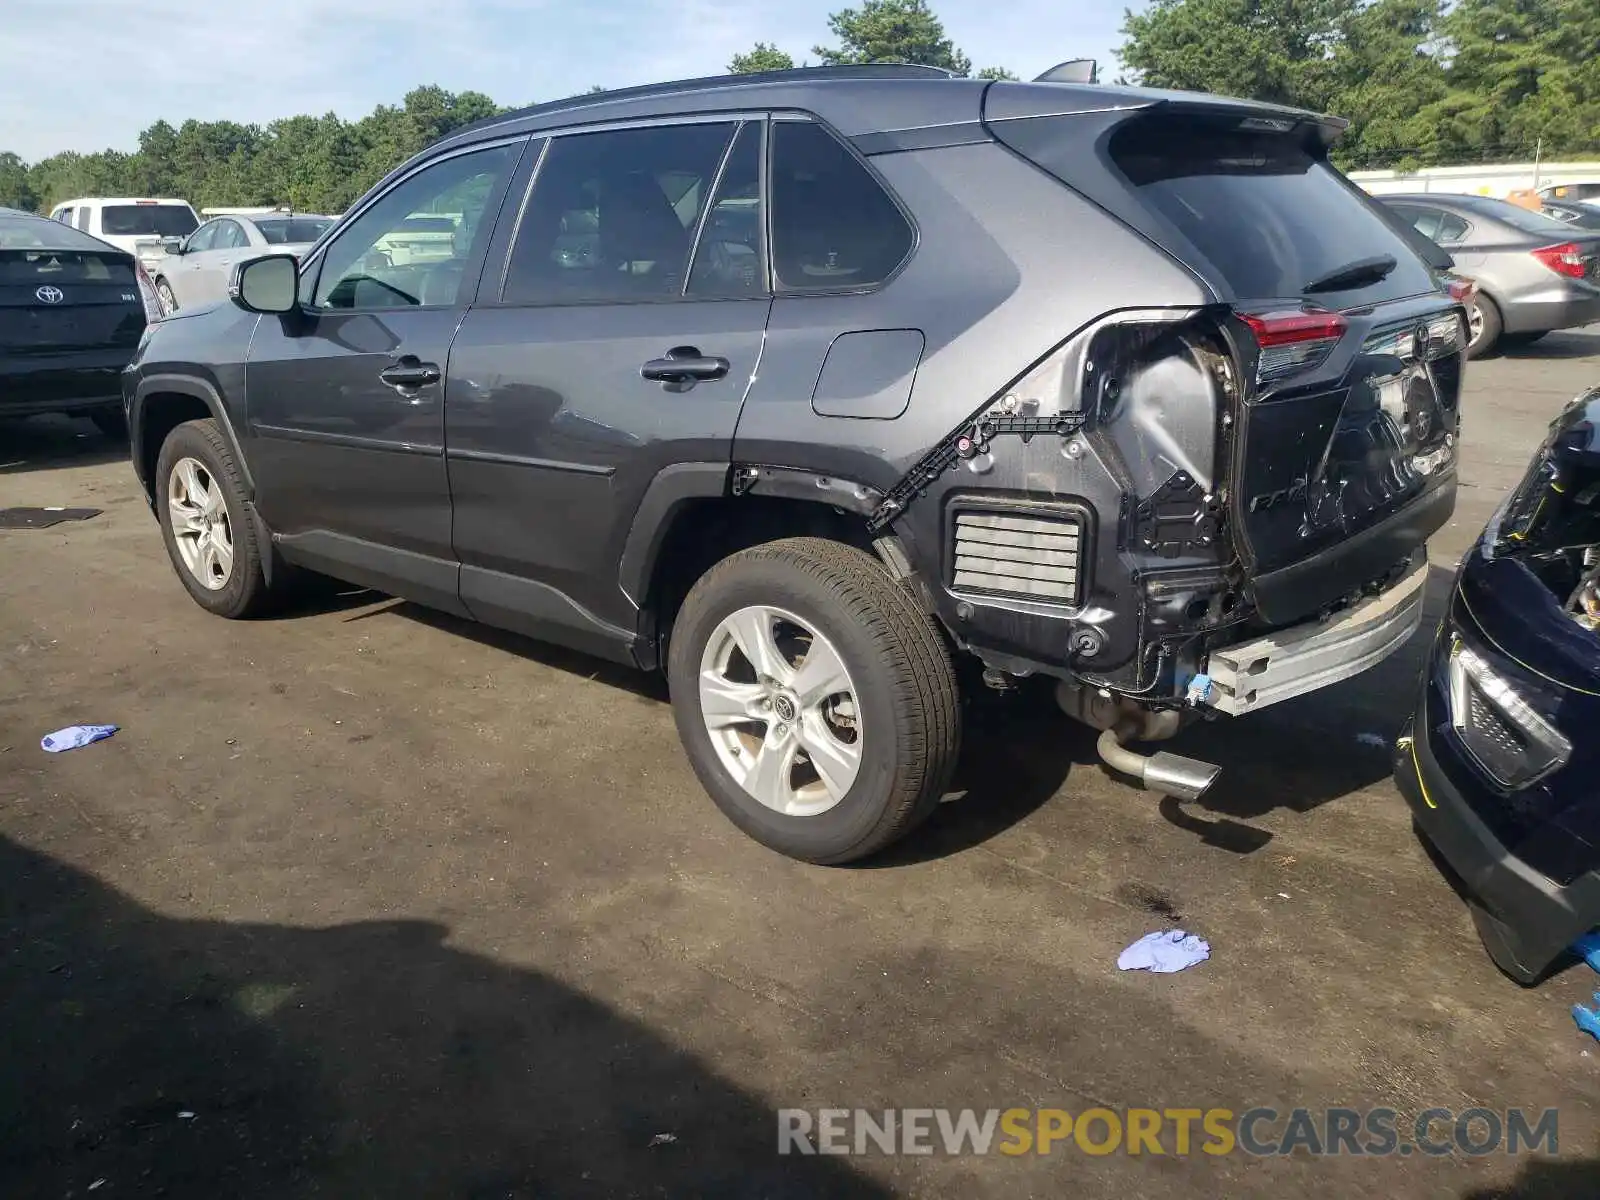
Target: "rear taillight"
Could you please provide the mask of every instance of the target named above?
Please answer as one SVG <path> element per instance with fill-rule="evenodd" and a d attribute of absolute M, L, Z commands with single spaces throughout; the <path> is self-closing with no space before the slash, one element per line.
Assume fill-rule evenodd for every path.
<path fill-rule="evenodd" d="M 1561 275 L 1581 280 L 1585 275 L 1585 262 L 1580 248 L 1576 243 L 1568 242 L 1531 251 L 1532 255 L 1548 268 Z"/>
<path fill-rule="evenodd" d="M 1446 289 L 1447 293 L 1452 300 L 1464 305 L 1469 303 L 1478 290 L 1475 281 L 1465 278 L 1453 277 L 1448 281 Z"/>
<path fill-rule="evenodd" d="M 1312 368 L 1324 362 L 1348 329 L 1347 321 L 1337 313 L 1296 308 L 1263 312 L 1241 312 L 1239 316 L 1249 328 L 1260 349 L 1257 372 L 1258 383 L 1268 383 Z"/>
<path fill-rule="evenodd" d="M 161 320 L 165 314 L 158 296 L 142 262 L 135 261 L 137 283 L 147 322 L 155 322 Z"/>

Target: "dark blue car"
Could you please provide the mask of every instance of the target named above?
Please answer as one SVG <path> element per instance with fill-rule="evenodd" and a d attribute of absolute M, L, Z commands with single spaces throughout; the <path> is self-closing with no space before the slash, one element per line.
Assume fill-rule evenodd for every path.
<path fill-rule="evenodd" d="M 1596 786 L 1600 723 L 1600 386 L 1573 401 L 1553 424 L 1523 480 L 1501 507 L 1459 569 L 1425 675 L 1416 715 L 1398 745 L 1396 775 L 1422 832 L 1463 881 L 1480 935 L 1497 966 L 1521 983 L 1534 983 L 1559 962 L 1576 938 L 1600 924 L 1600 790 Z"/>

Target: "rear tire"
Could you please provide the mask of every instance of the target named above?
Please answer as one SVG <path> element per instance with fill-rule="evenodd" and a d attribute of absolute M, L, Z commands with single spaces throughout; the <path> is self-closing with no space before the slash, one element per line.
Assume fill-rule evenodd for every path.
<path fill-rule="evenodd" d="M 795 537 L 734 554 L 714 567 L 692 587 L 674 621 L 668 656 L 668 675 L 676 723 L 691 764 L 706 790 L 730 820 L 755 840 L 791 858 L 837 865 L 867 856 L 904 836 L 938 806 L 959 756 L 961 720 L 956 682 L 945 644 L 930 618 L 880 562 L 860 550 L 823 539 Z"/>
<path fill-rule="evenodd" d="M 1500 312 L 1494 301 L 1480 291 L 1475 294 L 1469 305 L 1468 313 L 1471 338 L 1466 349 L 1467 359 L 1479 359 L 1487 356 L 1497 350 L 1502 335 L 1503 323 Z"/>
<path fill-rule="evenodd" d="M 261 557 L 271 549 L 261 544 L 232 451 L 213 418 L 182 423 L 169 434 L 159 453 L 155 481 L 158 514 L 170 560 L 178 576 L 196 603 L 215 615 L 236 619 L 257 615 L 269 608 L 280 590 L 267 585 Z"/>

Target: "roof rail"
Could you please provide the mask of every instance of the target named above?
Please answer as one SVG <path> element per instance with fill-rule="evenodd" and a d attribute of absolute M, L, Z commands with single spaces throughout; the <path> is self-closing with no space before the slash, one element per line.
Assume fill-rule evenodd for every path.
<path fill-rule="evenodd" d="M 510 120 L 580 109 L 615 101 L 755 85 L 825 80 L 916 79 L 946 79 L 961 78 L 952 71 L 942 68 L 910 63 L 871 63 L 834 66 L 805 67 L 745 74 L 712 76 L 642 85 L 583 94 L 514 110 L 478 121 L 454 131 L 450 137 Z"/>

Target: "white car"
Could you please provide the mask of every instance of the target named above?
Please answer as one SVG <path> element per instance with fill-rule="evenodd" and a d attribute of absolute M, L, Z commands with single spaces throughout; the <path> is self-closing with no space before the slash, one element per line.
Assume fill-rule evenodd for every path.
<path fill-rule="evenodd" d="M 50 213 L 51 217 L 132 254 L 153 274 L 152 266 L 160 257 L 162 239 L 187 236 L 196 229 L 200 221 L 188 201 L 169 198 L 79 198 L 56 205 Z"/>
<path fill-rule="evenodd" d="M 231 270 L 237 263 L 272 253 L 290 253 L 300 258 L 335 222 L 334 218 L 320 215 L 279 212 L 262 215 L 235 215 L 218 217 L 203 224 L 185 239 L 169 239 L 150 274 L 164 312 L 216 303 L 226 299 Z"/>

